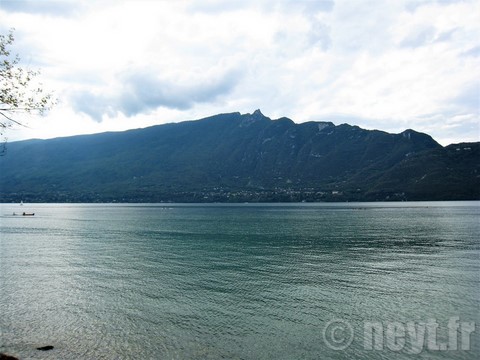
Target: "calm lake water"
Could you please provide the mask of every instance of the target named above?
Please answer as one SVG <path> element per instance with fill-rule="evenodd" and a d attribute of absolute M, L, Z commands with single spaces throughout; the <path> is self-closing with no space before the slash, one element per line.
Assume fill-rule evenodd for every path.
<path fill-rule="evenodd" d="M 479 329 L 462 339 L 462 329 L 468 333 L 474 323 L 480 326 L 480 202 L 419 202 L 414 203 L 275 204 L 199 205 L 167 204 L 108 205 L 78 204 L 0 204 L 0 351 L 26 359 L 423 359 L 477 359 L 480 355 Z M 415 348 L 413 333 L 401 333 L 413 322 L 418 336 L 430 320 L 423 343 Z M 377 348 L 369 349 L 368 329 L 371 323 L 382 326 L 380 337 L 375 338 Z M 24 211 L 36 213 L 34 217 L 12 216 Z M 54 350 L 43 352 L 35 349 L 47 345 L 54 345 Z M 459 350 L 442 351 L 455 342 Z M 396 334 L 386 330 L 396 321 Z M 449 332 L 448 321 L 458 324 Z M 432 322 L 438 325 L 436 335 Z"/>

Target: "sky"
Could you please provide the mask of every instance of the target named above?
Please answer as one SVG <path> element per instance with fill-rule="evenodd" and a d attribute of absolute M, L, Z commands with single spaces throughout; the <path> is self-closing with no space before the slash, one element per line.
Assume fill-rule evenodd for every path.
<path fill-rule="evenodd" d="M 480 139 L 480 1 L 476 0 L 241 0 L 163 1 L 77 0 L 73 1 L 15 0 L 0 0 L 0 33 L 5 34 L 13 27 L 15 39 L 13 51 L 19 54 L 22 66 L 42 73 L 37 77 L 46 91 L 52 91 L 58 102 L 45 116 L 15 115 L 29 126 L 12 128 L 7 135 L 10 141 L 32 138 L 44 138 L 140 128 L 152 125 L 198 119 L 216 114 L 233 112 L 250 113 L 257 109 L 270 118 L 288 117 L 298 123 L 309 121 L 329 121 L 397 133 L 409 128 L 429 134 L 442 145 Z"/>

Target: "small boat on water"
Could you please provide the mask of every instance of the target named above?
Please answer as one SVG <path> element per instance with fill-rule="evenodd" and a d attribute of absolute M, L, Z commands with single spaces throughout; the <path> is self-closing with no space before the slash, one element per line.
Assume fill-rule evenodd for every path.
<path fill-rule="evenodd" d="M 13 214 L 14 216 L 18 215 L 25 216 L 33 216 L 36 214 L 34 213 L 29 213 L 23 212 L 22 214 L 18 214 L 14 212 Z"/>

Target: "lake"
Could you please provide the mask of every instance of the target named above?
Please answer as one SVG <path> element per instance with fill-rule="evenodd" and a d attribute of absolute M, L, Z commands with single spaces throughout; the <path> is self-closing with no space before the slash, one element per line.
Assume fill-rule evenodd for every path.
<path fill-rule="evenodd" d="M 8 353 L 23 359 L 413 359 L 475 359 L 480 357 L 479 329 L 471 327 L 480 324 L 480 202 L 407 202 L 403 203 L 243 204 L 18 204 L 0 204 L 0 353 Z M 35 217 L 12 216 L 24 212 L 35 212 Z M 54 345 L 51 351 L 38 351 L 36 347 Z"/>

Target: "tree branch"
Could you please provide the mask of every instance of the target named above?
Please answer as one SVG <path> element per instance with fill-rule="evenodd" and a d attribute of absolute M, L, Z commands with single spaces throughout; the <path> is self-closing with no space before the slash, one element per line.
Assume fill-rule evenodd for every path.
<path fill-rule="evenodd" d="M 0 111 L 0 115 L 1 115 L 7 119 L 8 120 L 16 124 L 21 126 L 26 127 L 28 128 L 29 127 L 13 119 L 8 116 L 2 111 Z"/>

